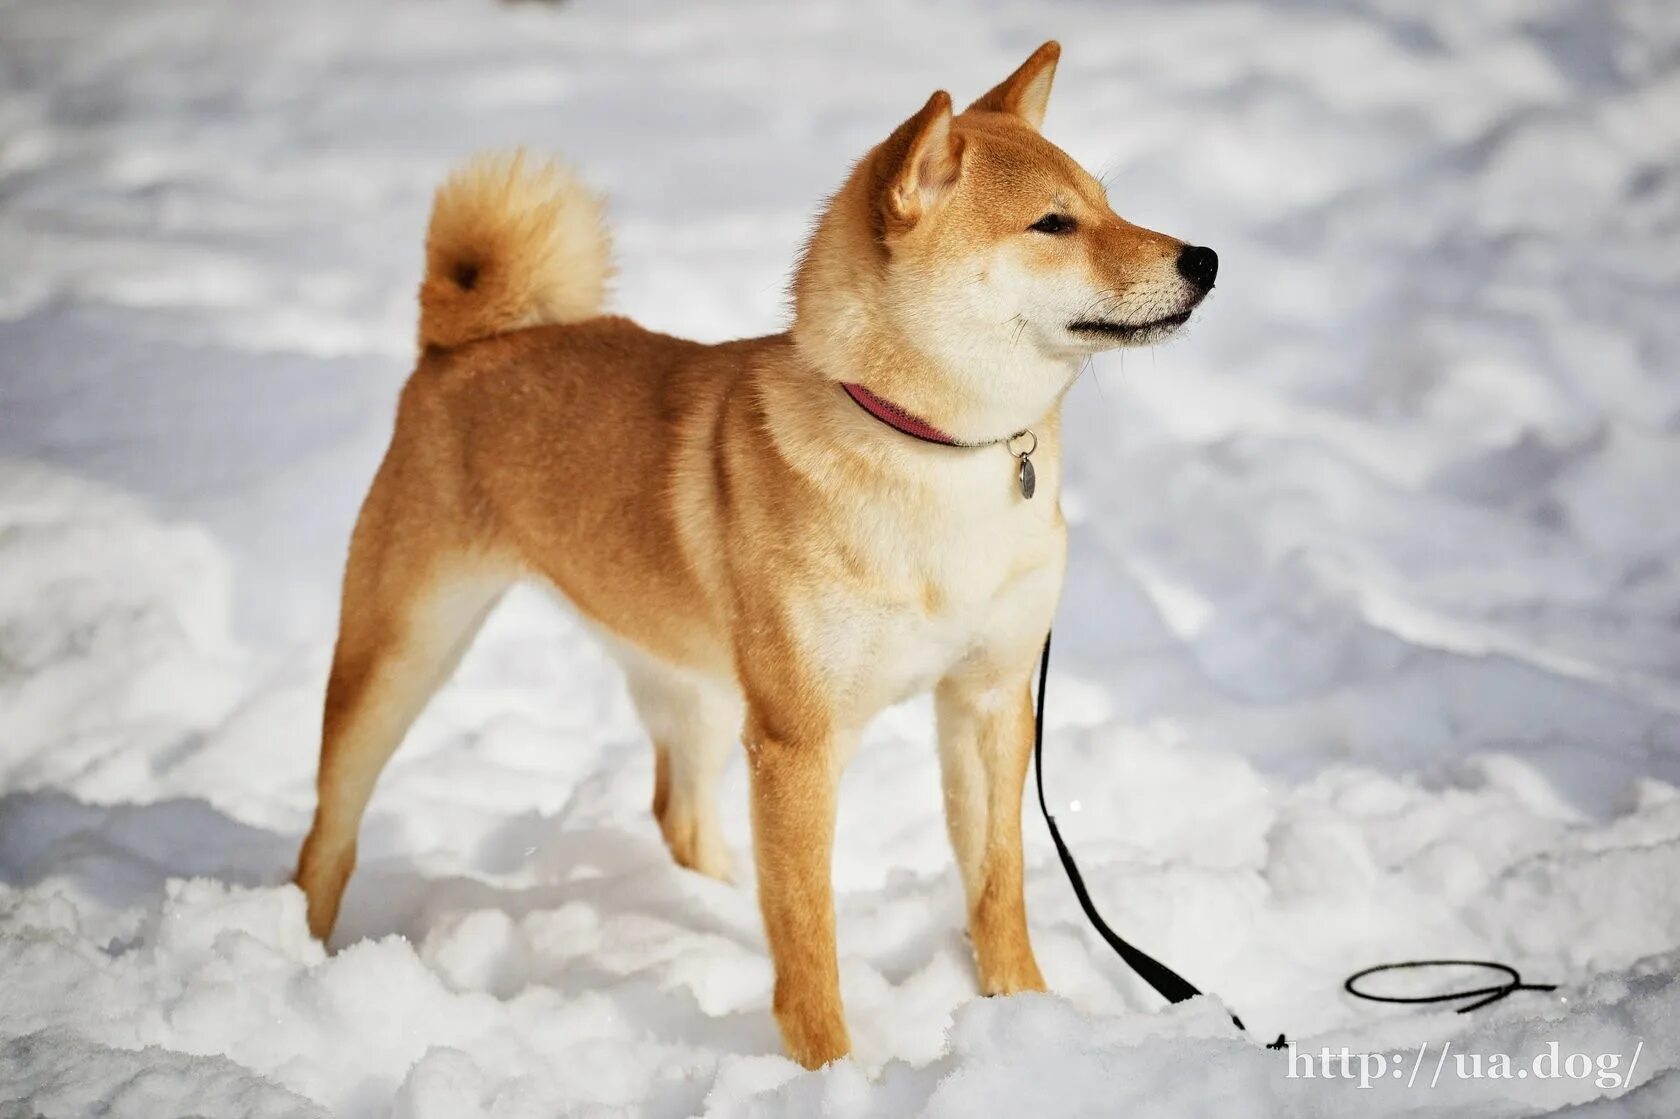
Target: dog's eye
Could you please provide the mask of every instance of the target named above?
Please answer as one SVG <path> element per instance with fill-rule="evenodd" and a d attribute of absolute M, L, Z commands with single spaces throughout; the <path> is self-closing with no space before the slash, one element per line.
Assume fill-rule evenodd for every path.
<path fill-rule="evenodd" d="M 1042 233 L 1057 235 L 1071 233 L 1076 227 L 1075 221 L 1070 217 L 1062 214 L 1051 213 L 1042 217 L 1030 226 L 1030 230 Z"/>

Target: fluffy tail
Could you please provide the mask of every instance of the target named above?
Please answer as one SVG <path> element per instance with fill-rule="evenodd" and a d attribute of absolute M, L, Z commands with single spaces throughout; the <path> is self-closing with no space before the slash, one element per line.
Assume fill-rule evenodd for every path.
<path fill-rule="evenodd" d="M 609 238 L 604 228 L 602 202 L 559 164 L 530 164 L 522 151 L 509 154 L 477 156 L 453 172 L 436 193 L 426 241 L 427 269 L 420 291 L 420 346 L 450 348 L 510 330 L 537 325 L 579 321 L 599 314 L 611 272 Z"/>

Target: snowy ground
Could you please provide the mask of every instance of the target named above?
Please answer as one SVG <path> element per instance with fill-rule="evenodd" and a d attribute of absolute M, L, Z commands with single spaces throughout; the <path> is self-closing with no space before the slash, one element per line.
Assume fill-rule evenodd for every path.
<path fill-rule="evenodd" d="M 0 685 L 0 1116 L 942 1115 L 1673 1115 L 1680 1112 L 1680 520 L 1680 15 L 1667 0 L 1627 2 L 1004 4 L 427 3 L 0 0 Z M 1220 250 L 1221 288 L 1185 341 L 1099 363 L 1069 408 L 1072 559 L 1050 715 L 1050 796 L 1099 900 L 1120 929 L 1238 1007 L 1256 1033 L 1411 1060 L 1422 1044 L 1530 1063 L 1551 1044 L 1595 1062 L 1590 1076 L 1461 1079 L 1450 1057 L 1437 1084 L 1289 1077 L 1290 1060 L 1237 1035 L 1210 999 L 1164 1011 L 1087 930 L 1037 819 L 1028 819 L 1029 907 L 1052 997 L 976 1000 L 923 703 L 886 713 L 847 776 L 837 857 L 843 981 L 858 1060 L 808 1074 L 779 1056 L 752 880 L 728 888 L 672 867 L 647 813 L 652 762 L 613 670 L 561 611 L 534 591 L 511 599 L 385 775 L 331 957 L 309 939 L 287 873 L 310 810 L 318 712 L 343 544 L 408 368 L 424 208 L 446 163 L 474 147 L 521 142 L 565 152 L 612 196 L 623 274 L 617 306 L 660 328 L 714 340 L 778 327 L 786 271 L 813 206 L 857 155 L 940 86 L 974 96 L 1052 34 L 1066 46 L 1047 131 L 1110 181 L 1121 213 Z M 1563 986 L 1463 1016 L 1352 1002 L 1339 981 L 1369 962 L 1432 954 L 1497 956 Z M 738 866 L 749 863 L 740 768 L 725 784 Z"/>

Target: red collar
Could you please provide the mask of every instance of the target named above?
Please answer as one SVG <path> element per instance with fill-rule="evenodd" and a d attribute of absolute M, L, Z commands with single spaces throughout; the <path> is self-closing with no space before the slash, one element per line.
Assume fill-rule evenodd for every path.
<path fill-rule="evenodd" d="M 853 382 L 842 382 L 842 387 L 855 403 L 878 420 L 904 434 L 925 442 L 956 447 L 986 445 L 967 443 L 957 440 L 926 421 L 915 416 L 888 400 L 876 394 L 861 384 Z"/>
<path fill-rule="evenodd" d="M 899 432 L 921 441 L 950 447 L 973 448 L 1002 445 L 1019 461 L 1017 479 L 1022 499 L 1031 499 L 1036 489 L 1036 474 L 1029 457 L 1037 450 L 1037 436 L 1025 429 L 1005 438 L 974 442 L 957 440 L 921 418 L 917 417 L 858 383 L 841 382 L 843 389 L 857 405 L 876 419 Z M 1015 441 L 1023 437 L 1031 437 L 1031 444 L 1018 451 L 1014 449 Z"/>

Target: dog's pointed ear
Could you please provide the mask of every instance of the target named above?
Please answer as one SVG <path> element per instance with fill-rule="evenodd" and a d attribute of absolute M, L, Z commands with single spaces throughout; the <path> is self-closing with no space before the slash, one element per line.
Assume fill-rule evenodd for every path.
<path fill-rule="evenodd" d="M 960 173 L 963 145 L 952 129 L 952 102 L 949 94 L 942 90 L 933 94 L 921 110 L 895 130 L 881 148 L 881 167 L 886 177 L 879 202 L 890 228 L 908 228 L 949 193 L 955 186 Z"/>
<path fill-rule="evenodd" d="M 1016 71 L 969 107 L 973 110 L 1008 113 L 1018 117 L 1035 130 L 1041 128 L 1061 50 L 1059 42 L 1052 40 L 1040 46 Z"/>

